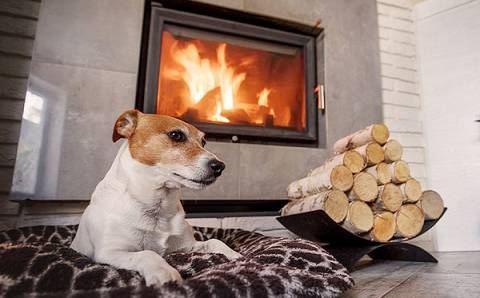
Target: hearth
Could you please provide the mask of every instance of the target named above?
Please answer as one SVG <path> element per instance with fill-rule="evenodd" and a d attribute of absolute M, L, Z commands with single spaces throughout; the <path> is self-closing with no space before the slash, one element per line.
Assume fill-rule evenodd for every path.
<path fill-rule="evenodd" d="M 318 138 L 318 121 L 319 105 L 315 90 L 321 90 L 317 77 L 316 45 L 322 37 L 322 29 L 317 26 L 310 26 L 190 1 L 178 1 L 162 0 L 150 2 L 146 4 L 138 89 L 137 107 L 145 112 L 164 114 L 180 118 L 193 124 L 205 131 L 209 139 L 284 144 L 316 145 Z"/>

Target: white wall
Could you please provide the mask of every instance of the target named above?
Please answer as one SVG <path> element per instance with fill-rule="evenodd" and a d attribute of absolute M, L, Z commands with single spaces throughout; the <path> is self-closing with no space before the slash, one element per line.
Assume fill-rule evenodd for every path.
<path fill-rule="evenodd" d="M 417 48 L 419 60 L 423 113 L 423 126 L 425 134 L 427 175 L 429 187 L 438 191 L 444 198 L 449 209 L 442 221 L 437 225 L 434 241 L 437 250 L 443 251 L 480 250 L 480 123 L 474 121 L 480 118 L 480 0 L 429 0 L 417 4 L 415 8 L 416 18 Z"/>

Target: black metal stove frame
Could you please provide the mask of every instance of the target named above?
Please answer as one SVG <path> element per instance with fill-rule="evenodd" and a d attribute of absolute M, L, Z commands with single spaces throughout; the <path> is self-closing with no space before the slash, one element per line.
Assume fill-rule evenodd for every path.
<path fill-rule="evenodd" d="M 255 40 L 271 42 L 302 48 L 304 56 L 306 108 L 306 130 L 300 131 L 291 129 L 248 126 L 244 125 L 222 125 L 206 123 L 192 123 L 207 133 L 207 138 L 216 140 L 241 141 L 259 143 L 310 146 L 318 146 L 318 129 L 319 117 L 323 117 L 323 113 L 318 109 L 317 98 L 315 94 L 315 86 L 324 82 L 317 82 L 317 72 L 316 45 L 323 37 L 323 29 L 317 26 L 309 26 L 297 23 L 234 10 L 191 1 L 177 0 L 160 0 L 156 1 L 146 1 L 144 25 L 138 83 L 136 108 L 148 113 L 156 113 L 156 108 L 160 62 L 161 38 L 165 26 L 180 26 Z"/>

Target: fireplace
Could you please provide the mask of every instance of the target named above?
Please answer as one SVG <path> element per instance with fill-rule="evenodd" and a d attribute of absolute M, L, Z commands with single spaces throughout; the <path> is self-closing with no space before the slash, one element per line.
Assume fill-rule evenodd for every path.
<path fill-rule="evenodd" d="M 146 4 L 140 68 L 139 75 L 137 108 L 146 112 L 163 114 L 177 117 L 195 125 L 207 133 L 209 139 L 296 145 L 316 146 L 318 140 L 318 126 L 319 100 L 314 90 L 320 90 L 316 74 L 316 44 L 322 37 L 322 29 L 295 23 L 189 1 L 175 1 L 163 0 L 150 2 Z"/>

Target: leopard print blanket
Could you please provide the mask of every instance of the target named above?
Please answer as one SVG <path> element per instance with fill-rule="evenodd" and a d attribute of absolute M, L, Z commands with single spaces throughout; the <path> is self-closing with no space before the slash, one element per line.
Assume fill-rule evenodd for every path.
<path fill-rule="evenodd" d="M 268 237 L 258 233 L 235 229 L 194 228 L 196 240 L 219 239 L 235 250 L 241 253 L 244 257 L 230 262 L 224 255 L 199 253 L 176 253 L 166 256 L 166 261 L 179 271 L 184 280 L 182 283 L 169 282 L 160 287 L 147 287 L 139 273 L 97 263 L 69 248 L 71 242 L 76 232 L 77 226 L 36 226 L 0 232 L 0 297 L 7 297 L 186 297 L 335 297 L 353 286 L 353 281 L 346 269 L 316 243 L 299 239 L 294 240 L 276 237 Z"/>

